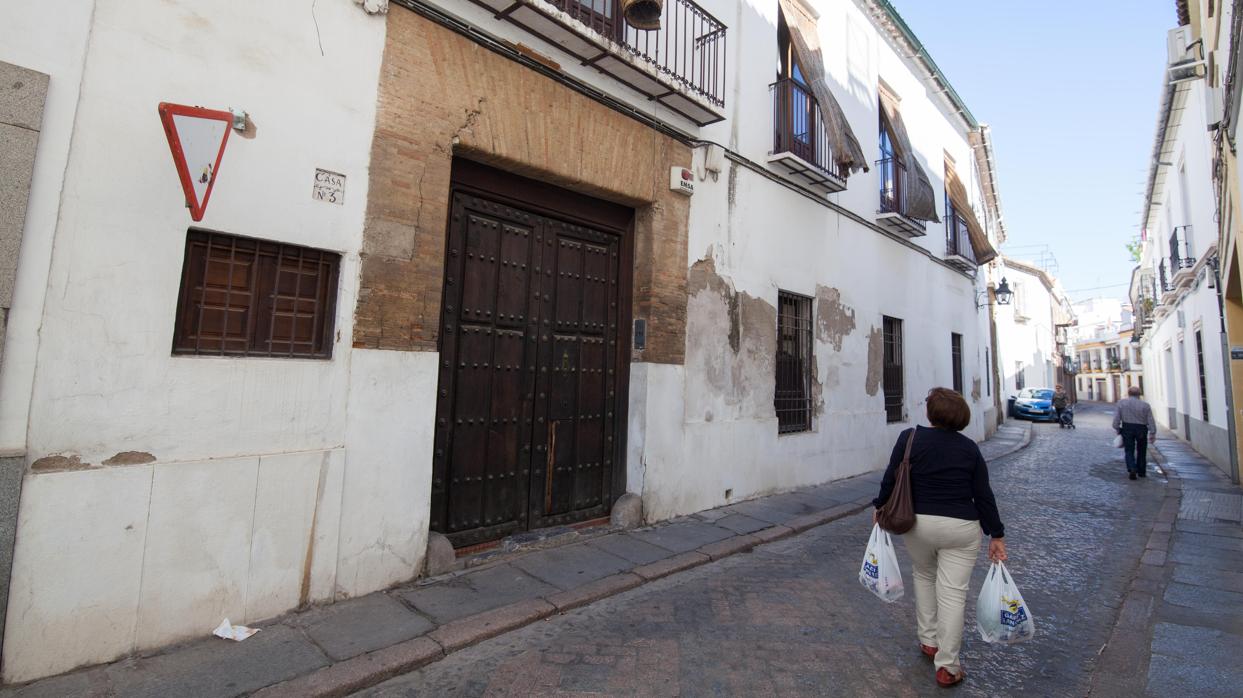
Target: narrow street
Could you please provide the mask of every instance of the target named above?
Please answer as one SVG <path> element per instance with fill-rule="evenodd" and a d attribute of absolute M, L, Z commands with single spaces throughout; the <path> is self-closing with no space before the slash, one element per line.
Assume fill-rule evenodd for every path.
<path fill-rule="evenodd" d="M 898 545 L 908 596 L 889 606 L 860 587 L 855 577 L 871 523 L 867 512 L 686 572 L 488 641 L 365 692 L 367 696 L 514 695 L 832 695 L 877 696 L 926 695 L 938 693 L 930 663 L 919 654 L 915 638 L 909 561 Z M 1157 472 L 1138 482 L 1127 481 L 1120 451 L 1111 447 L 1110 413 L 1094 405 L 1078 412 L 1078 430 L 1064 431 L 1051 424 L 1035 424 L 1031 446 L 991 464 L 992 481 L 1007 528 L 1011 571 L 1036 617 L 1038 636 L 1032 643 L 1015 646 L 988 646 L 974 630 L 974 603 L 986 569 L 982 550 L 969 598 L 963 657 L 968 676 L 958 693 L 975 696 L 1008 695 L 1083 696 L 1089 692 L 1098 654 L 1110 638 L 1122 599 L 1137 569 L 1169 483 Z"/>

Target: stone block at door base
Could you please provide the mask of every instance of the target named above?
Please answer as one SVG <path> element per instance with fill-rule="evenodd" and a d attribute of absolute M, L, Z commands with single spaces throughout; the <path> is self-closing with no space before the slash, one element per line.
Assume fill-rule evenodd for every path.
<path fill-rule="evenodd" d="M 449 539 L 438 532 L 429 532 L 427 551 L 425 562 L 425 576 L 432 577 L 448 573 L 455 569 L 457 562 L 456 553 Z"/>

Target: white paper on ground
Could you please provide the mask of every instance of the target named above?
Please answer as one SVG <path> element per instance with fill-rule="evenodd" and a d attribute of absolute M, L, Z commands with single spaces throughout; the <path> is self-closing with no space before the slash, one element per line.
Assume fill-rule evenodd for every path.
<path fill-rule="evenodd" d="M 240 642 L 259 632 L 259 629 L 238 625 L 237 626 L 231 625 L 229 620 L 226 617 L 219 626 L 213 631 L 213 635 L 221 638 Z"/>

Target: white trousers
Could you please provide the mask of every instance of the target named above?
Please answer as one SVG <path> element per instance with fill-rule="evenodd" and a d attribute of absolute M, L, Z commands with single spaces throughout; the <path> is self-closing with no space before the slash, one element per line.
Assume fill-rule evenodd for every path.
<path fill-rule="evenodd" d="M 939 648 L 934 660 L 936 668 L 945 668 L 956 675 L 962 670 L 959 661 L 964 622 L 964 611 L 971 575 L 980 547 L 981 531 L 978 522 L 940 516 L 918 515 L 915 527 L 903 536 L 913 567 L 918 635 L 921 644 Z"/>

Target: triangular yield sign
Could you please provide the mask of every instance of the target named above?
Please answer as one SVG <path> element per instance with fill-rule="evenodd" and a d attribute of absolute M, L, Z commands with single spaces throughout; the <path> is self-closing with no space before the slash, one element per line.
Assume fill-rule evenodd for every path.
<path fill-rule="evenodd" d="M 217 176 L 233 118 L 230 112 L 160 102 L 158 109 L 192 219 L 197 222 L 202 220 Z"/>

